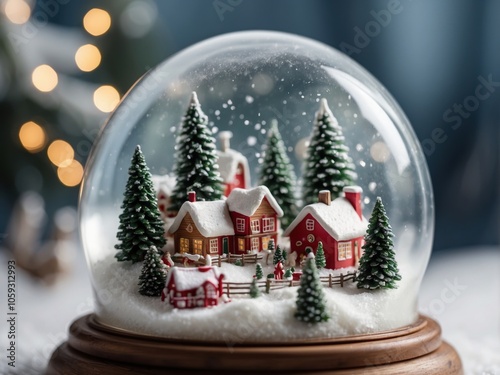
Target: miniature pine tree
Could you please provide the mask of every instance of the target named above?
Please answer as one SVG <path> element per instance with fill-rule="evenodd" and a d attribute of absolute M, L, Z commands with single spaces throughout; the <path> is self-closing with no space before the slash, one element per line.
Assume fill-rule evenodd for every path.
<path fill-rule="evenodd" d="M 154 246 L 151 246 L 146 254 L 139 279 L 139 293 L 143 295 L 155 297 L 160 296 L 165 286 L 167 271 L 166 265 L 163 263 L 157 250 Z"/>
<path fill-rule="evenodd" d="M 259 263 L 256 264 L 255 278 L 258 280 L 262 279 L 263 277 L 263 269 L 261 264 Z"/>
<path fill-rule="evenodd" d="M 261 292 L 258 287 L 256 279 L 254 278 L 252 281 L 250 288 L 250 297 L 253 298 L 258 298 L 261 294 Z"/>
<path fill-rule="evenodd" d="M 120 261 L 127 261 L 138 262 L 143 260 L 146 253 L 151 246 L 155 246 L 158 249 L 162 249 L 166 242 L 164 235 L 164 224 L 157 204 L 157 200 L 150 173 L 141 150 L 140 146 L 137 146 L 131 161 L 131 165 L 128 171 L 129 175 L 122 205 L 122 213 L 119 217 L 120 221 L 119 229 L 117 235 L 119 243 L 114 246 L 119 252 L 114 256 Z"/>
<path fill-rule="evenodd" d="M 266 185 L 284 212 L 281 222 L 284 228 L 285 228 L 294 220 L 298 213 L 295 194 L 296 176 L 287 154 L 286 148 L 278 129 L 277 121 L 273 119 L 268 134 L 267 141 L 263 148 L 264 159 L 260 169 L 259 185 Z"/>
<path fill-rule="evenodd" d="M 273 261 L 273 265 L 276 265 L 277 263 L 282 262 L 283 264 L 283 258 L 281 249 L 279 245 L 276 248 L 274 255 Z"/>
<path fill-rule="evenodd" d="M 274 239 L 270 239 L 268 243 L 267 250 L 271 252 L 274 251 L 275 247 Z"/>
<path fill-rule="evenodd" d="M 378 197 L 371 215 L 365 238 L 364 252 L 359 261 L 359 271 L 357 287 L 368 289 L 390 289 L 397 288 L 396 281 L 401 280 L 393 247 L 393 233 L 384 206 L 380 197 Z"/>
<path fill-rule="evenodd" d="M 235 263 L 233 264 L 236 266 L 243 266 L 241 259 L 236 259 Z"/>
<path fill-rule="evenodd" d="M 315 262 L 318 269 L 324 268 L 326 265 L 326 261 L 324 252 L 323 245 L 321 241 L 319 241 L 318 244 L 315 257 Z"/>
<path fill-rule="evenodd" d="M 323 288 L 319 276 L 315 263 L 314 258 L 309 256 L 303 269 L 303 273 L 300 280 L 300 285 L 296 302 L 297 309 L 295 313 L 295 318 L 305 323 L 314 324 L 327 321 L 331 318 L 326 311 L 326 306 Z"/>
<path fill-rule="evenodd" d="M 306 158 L 304 162 L 304 173 L 303 198 L 304 204 L 316 203 L 319 191 L 324 190 L 330 190 L 332 200 L 340 196 L 345 186 L 352 185 L 357 178 L 352 160 L 348 154 L 349 149 L 344 143 L 344 138 L 341 127 L 329 108 L 326 99 L 322 98 L 319 112 L 316 112 L 312 136 L 308 148 Z"/>
<path fill-rule="evenodd" d="M 285 249 L 283 249 L 282 252 L 282 260 L 283 264 L 286 264 L 287 260 L 287 257 L 288 255 Z"/>
<path fill-rule="evenodd" d="M 222 180 L 219 173 L 217 162 L 218 158 L 215 147 L 215 140 L 212 136 L 208 128 L 208 118 L 203 112 L 195 92 L 193 92 L 191 98 L 188 109 L 184 117 L 176 144 L 176 152 L 175 156 L 176 160 L 174 169 L 177 180 L 176 185 L 171 197 L 171 205 L 168 210 L 174 211 L 178 211 L 182 205 L 187 199 L 187 191 L 195 191 L 197 194 L 197 200 L 206 201 L 221 200 L 223 193 Z"/>
<path fill-rule="evenodd" d="M 284 274 L 284 278 L 286 279 L 288 279 L 292 278 L 292 270 L 289 268 L 288 270 L 287 268 Z"/>

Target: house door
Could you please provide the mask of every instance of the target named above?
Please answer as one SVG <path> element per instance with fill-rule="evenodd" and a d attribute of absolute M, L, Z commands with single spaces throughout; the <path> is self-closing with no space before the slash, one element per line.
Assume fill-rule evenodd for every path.
<path fill-rule="evenodd" d="M 229 254 L 228 238 L 226 237 L 224 237 L 223 240 L 223 254 Z"/>

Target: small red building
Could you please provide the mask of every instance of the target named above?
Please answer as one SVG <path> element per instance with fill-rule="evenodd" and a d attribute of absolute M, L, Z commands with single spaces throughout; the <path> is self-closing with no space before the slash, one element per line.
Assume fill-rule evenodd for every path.
<path fill-rule="evenodd" d="M 250 171 L 247 158 L 239 152 L 230 148 L 230 140 L 233 134 L 229 131 L 224 131 L 219 133 L 219 137 L 221 142 L 221 150 L 217 151 L 218 159 L 219 171 L 224 184 L 224 195 L 227 196 L 236 188 L 240 188 L 245 189 L 250 186 Z"/>
<path fill-rule="evenodd" d="M 218 304 L 219 300 L 223 293 L 223 286 L 222 282 L 224 275 L 220 273 L 216 267 L 208 266 L 194 268 L 186 268 L 172 267 L 168 274 L 165 287 L 161 298 L 163 302 L 166 299 L 173 307 L 182 309 L 214 306 Z"/>
<path fill-rule="evenodd" d="M 273 239 L 276 244 L 279 224 L 278 218 L 284 213 L 266 186 L 259 186 L 252 189 L 242 189 L 236 188 L 231 192 L 226 201 L 233 224 L 235 236 L 235 247 L 234 252 L 240 254 L 248 251 L 257 252 L 267 249 L 269 241 Z"/>
<path fill-rule="evenodd" d="M 296 251 L 300 259 L 304 257 L 309 249 L 315 254 L 319 240 L 323 243 L 326 261 L 326 268 L 335 269 L 356 266 L 362 254 L 363 239 L 367 228 L 367 220 L 363 217 L 361 200 L 362 190 L 359 186 L 344 187 L 344 197 L 339 197 L 332 202 L 329 191 L 321 191 L 319 195 L 319 202 L 306 206 L 284 232 L 284 236 L 290 237 L 290 252 Z"/>

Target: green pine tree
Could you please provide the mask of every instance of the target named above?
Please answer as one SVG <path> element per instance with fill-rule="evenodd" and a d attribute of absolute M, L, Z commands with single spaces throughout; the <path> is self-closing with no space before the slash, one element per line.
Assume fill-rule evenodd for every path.
<path fill-rule="evenodd" d="M 292 271 L 289 267 L 288 270 L 287 268 L 284 274 L 284 278 L 287 279 L 291 278 L 293 275 L 292 276 Z"/>
<path fill-rule="evenodd" d="M 278 129 L 278 124 L 276 120 L 272 120 L 270 129 L 267 134 L 267 141 L 263 148 L 264 159 L 260 169 L 259 185 L 266 185 L 284 212 L 281 222 L 284 228 L 285 228 L 294 220 L 298 213 L 295 194 L 296 176 L 287 154 L 286 148 Z"/>
<path fill-rule="evenodd" d="M 273 265 L 275 265 L 279 263 L 280 262 L 284 263 L 283 256 L 280 246 L 278 245 L 276 248 L 274 255 L 273 261 Z"/>
<path fill-rule="evenodd" d="M 324 268 L 326 265 L 325 252 L 324 254 L 323 244 L 320 240 L 318 243 L 317 251 L 316 249 L 315 261 L 316 267 L 319 269 Z"/>
<path fill-rule="evenodd" d="M 331 318 L 326 311 L 326 305 L 323 287 L 321 283 L 316 265 L 313 257 L 309 257 L 302 271 L 303 273 L 300 280 L 300 285 L 296 302 L 297 309 L 295 313 L 295 318 L 305 323 L 314 324 L 327 321 Z"/>
<path fill-rule="evenodd" d="M 275 246 L 274 239 L 270 239 L 268 242 L 267 250 L 272 252 L 273 250 L 274 252 Z"/>
<path fill-rule="evenodd" d="M 147 252 L 144 260 L 143 265 L 139 279 L 139 293 L 143 295 L 155 297 L 160 296 L 165 286 L 167 274 L 167 268 L 161 259 L 160 255 L 155 247 L 151 246 Z"/>
<path fill-rule="evenodd" d="M 253 298 L 258 298 L 260 295 L 261 297 L 261 292 L 258 287 L 257 282 L 258 281 L 254 278 L 252 281 L 250 288 L 250 297 Z"/>
<path fill-rule="evenodd" d="M 262 279 L 263 277 L 263 269 L 261 264 L 259 263 L 256 264 L 255 278 L 258 280 Z"/>
<path fill-rule="evenodd" d="M 393 232 L 386 213 L 385 208 L 380 197 L 378 197 L 371 215 L 365 238 L 364 252 L 359 261 L 359 274 L 357 278 L 358 282 L 357 284 L 358 288 L 373 289 L 390 289 L 397 288 L 396 282 L 401 280 L 395 255 L 393 248 Z"/>
<path fill-rule="evenodd" d="M 208 128 L 208 118 L 203 112 L 195 92 L 193 91 L 188 109 L 184 117 L 176 143 L 176 152 L 175 156 L 176 160 L 174 170 L 177 179 L 175 187 L 171 197 L 171 205 L 168 210 L 174 211 L 178 211 L 187 198 L 188 191 L 196 191 L 198 201 L 210 201 L 222 199 L 223 193 L 223 188 L 217 162 L 218 158 L 215 147 L 215 140 L 212 136 Z"/>
<path fill-rule="evenodd" d="M 282 252 L 282 257 L 283 261 L 282 261 L 285 266 L 286 263 L 288 254 L 287 253 L 285 249 L 283 249 Z"/>
<path fill-rule="evenodd" d="M 304 167 L 303 200 L 305 205 L 317 202 L 318 193 L 322 190 L 330 190 L 332 200 L 340 196 L 345 186 L 352 185 L 357 178 L 352 160 L 348 154 L 349 149 L 344 143 L 344 138 L 341 127 L 329 108 L 326 99 L 322 98 L 319 112 L 316 112 L 312 136 L 308 148 L 306 158 L 304 162 Z"/>
<path fill-rule="evenodd" d="M 124 194 L 124 199 L 121 207 L 123 213 L 119 216 L 120 222 L 117 238 L 120 242 L 114 246 L 119 252 L 114 256 L 120 261 L 127 261 L 138 262 L 143 260 L 146 253 L 152 245 L 161 250 L 164 246 L 166 242 L 164 235 L 164 225 L 158 208 L 156 195 L 154 189 L 150 173 L 141 150 L 140 146 L 137 146 L 131 161 L 131 165 L 128 171 L 129 175 Z"/>

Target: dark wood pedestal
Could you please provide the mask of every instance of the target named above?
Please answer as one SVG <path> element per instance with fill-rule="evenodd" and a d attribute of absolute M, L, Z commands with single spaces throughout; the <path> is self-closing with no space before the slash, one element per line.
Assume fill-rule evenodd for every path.
<path fill-rule="evenodd" d="M 441 329 L 433 319 L 423 316 L 413 325 L 390 331 L 375 334 L 345 337 L 341 338 L 280 343 L 243 343 L 230 346 L 223 342 L 204 342 L 175 340 L 139 335 L 104 326 L 97 321 L 94 315 L 87 315 L 75 321 L 70 328 L 69 339 L 54 352 L 47 369 L 46 375 L 86 375 L 90 374 L 109 375 L 145 374 L 149 375 L 166 374 L 333 374 L 341 375 L 354 374 L 376 375 L 409 374 L 443 375 L 463 374 L 461 361 L 454 349 L 441 339 Z"/>

